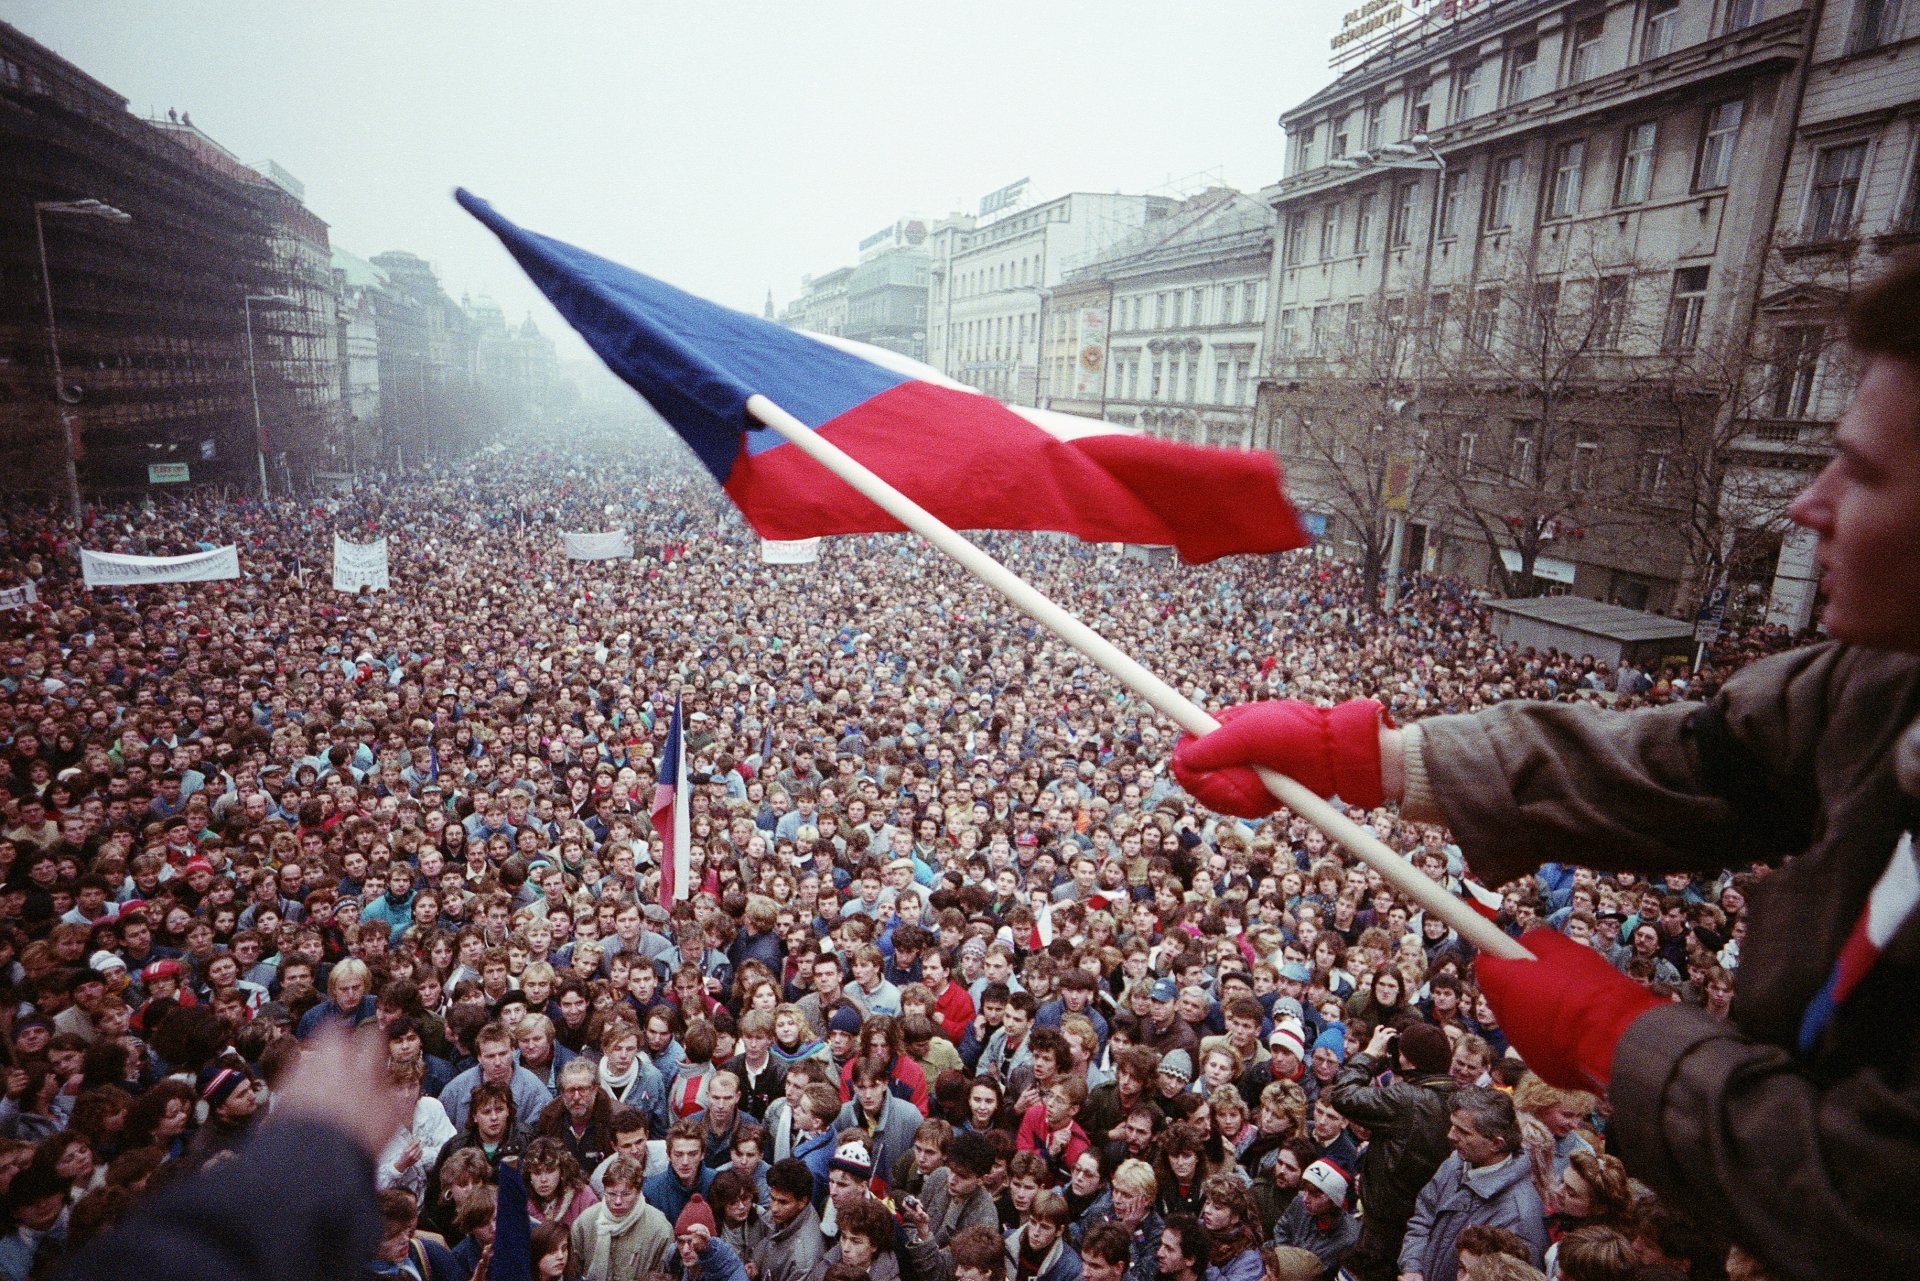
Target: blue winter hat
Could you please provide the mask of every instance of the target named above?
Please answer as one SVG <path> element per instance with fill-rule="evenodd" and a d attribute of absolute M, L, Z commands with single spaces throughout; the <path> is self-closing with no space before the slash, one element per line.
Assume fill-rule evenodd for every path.
<path fill-rule="evenodd" d="M 863 1021 L 857 1009 L 850 1003 L 844 1003 L 835 1009 L 829 1020 L 829 1031 L 858 1035 Z"/>
<path fill-rule="evenodd" d="M 1279 978 L 1292 982 L 1311 983 L 1312 975 L 1310 969 L 1303 963 L 1295 961 L 1283 964 L 1279 971 Z"/>
<path fill-rule="evenodd" d="M 1337 1060 L 1344 1062 L 1346 1054 L 1346 1030 L 1343 1024 L 1336 1022 L 1328 1025 L 1313 1042 L 1312 1050 L 1327 1049 Z"/>
<path fill-rule="evenodd" d="M 1177 999 L 1179 991 L 1178 986 L 1173 979 L 1163 977 L 1156 980 L 1151 991 L 1151 999 L 1160 1002 L 1170 1002 Z"/>

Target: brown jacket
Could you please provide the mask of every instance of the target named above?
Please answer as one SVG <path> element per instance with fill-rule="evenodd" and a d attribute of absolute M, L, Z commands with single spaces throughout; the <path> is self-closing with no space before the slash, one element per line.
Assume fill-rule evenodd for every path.
<path fill-rule="evenodd" d="M 1615 1147 L 1636 1175 L 1734 1237 L 1785 1278 L 1920 1275 L 1920 973 L 1920 913 L 1906 922 L 1805 1059 L 1794 1052 L 1802 1012 L 1822 985 L 1902 833 L 1920 824 L 1920 659 L 1829 643 L 1778 655 L 1742 671 L 1711 703 L 1616 713 L 1585 705 L 1515 703 L 1421 722 L 1408 745 L 1408 816 L 1446 819 L 1478 876 L 1497 885 L 1553 860 L 1647 873 L 1714 870 L 1761 861 L 1776 867 L 1751 897 L 1730 1025 L 1687 1005 L 1651 1011 L 1632 1024 L 1615 1051 L 1611 1087 Z"/>

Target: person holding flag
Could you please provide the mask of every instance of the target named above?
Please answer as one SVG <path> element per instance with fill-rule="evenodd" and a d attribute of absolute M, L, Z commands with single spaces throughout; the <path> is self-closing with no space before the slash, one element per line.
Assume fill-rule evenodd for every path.
<path fill-rule="evenodd" d="M 1657 874 L 1768 864 L 1751 897 L 1730 1019 L 1655 997 L 1586 945 L 1544 928 L 1520 939 L 1537 960 L 1480 957 L 1477 974 L 1506 1034 L 1530 1068 L 1555 1086 L 1610 1092 L 1609 1140 L 1635 1175 L 1728 1233 L 1783 1277 L 1920 1275 L 1920 1221 L 1899 1189 L 1920 1186 L 1920 872 L 1913 835 L 1920 818 L 1920 329 L 1920 257 L 1909 257 L 1850 304 L 1848 334 L 1865 372 L 1836 433 L 1837 456 L 1791 505 L 1791 518 L 1817 536 L 1829 640 L 1750 665 L 1709 701 L 1616 714 L 1588 704 L 1510 702 L 1396 728 L 1370 699 L 1327 708 L 1280 700 L 1227 709 L 1219 731 L 1179 742 L 1172 763 L 1181 785 L 1209 807 L 1250 818 L 1275 808 L 1252 765 L 1263 765 L 1354 805 L 1398 801 L 1406 819 L 1447 822 L 1479 879 L 1500 886 L 1550 861 Z"/>

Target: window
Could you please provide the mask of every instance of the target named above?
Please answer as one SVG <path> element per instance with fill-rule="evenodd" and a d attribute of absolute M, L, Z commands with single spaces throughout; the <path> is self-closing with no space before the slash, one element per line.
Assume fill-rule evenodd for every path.
<path fill-rule="evenodd" d="M 1665 491 L 1672 478 L 1672 458 L 1669 451 L 1662 449 L 1648 449 L 1641 452 L 1638 471 L 1638 488 L 1644 494 L 1657 494 Z"/>
<path fill-rule="evenodd" d="M 1509 104 L 1525 100 L 1533 95 L 1534 71 L 1537 63 L 1538 51 L 1538 41 L 1530 41 L 1512 48 L 1508 53 L 1505 78 L 1503 86 L 1503 104 Z"/>
<path fill-rule="evenodd" d="M 1705 115 L 1694 187 L 1696 191 L 1728 186 L 1743 115 L 1744 100 L 1734 99 L 1709 106 Z"/>
<path fill-rule="evenodd" d="M 1423 82 L 1410 91 L 1403 136 L 1410 137 L 1429 132 L 1431 116 L 1432 82 Z"/>
<path fill-rule="evenodd" d="M 1354 301 L 1348 305 L 1346 314 L 1345 343 L 1349 351 L 1358 350 L 1365 319 L 1366 310 L 1364 301 Z"/>
<path fill-rule="evenodd" d="M 1220 322 L 1225 323 L 1230 323 L 1234 317 L 1237 288 L 1236 284 L 1226 284 L 1222 286 L 1221 295 Z"/>
<path fill-rule="evenodd" d="M 1175 290 L 1172 295 L 1172 318 L 1171 323 L 1173 327 L 1183 327 L 1186 322 L 1186 294 L 1182 291 Z"/>
<path fill-rule="evenodd" d="M 1655 152 L 1657 125 L 1652 120 L 1627 127 L 1623 135 L 1619 173 L 1616 192 L 1616 205 L 1626 205 L 1644 202 L 1650 194 Z"/>
<path fill-rule="evenodd" d="M 1303 260 L 1307 234 L 1306 225 L 1306 214 L 1299 212 L 1289 214 L 1285 231 L 1285 265 L 1290 266 L 1298 266 Z"/>
<path fill-rule="evenodd" d="M 1255 282 L 1247 282 L 1242 291 L 1242 323 L 1253 323 L 1259 319 L 1259 284 Z"/>
<path fill-rule="evenodd" d="M 1461 72 L 1455 86 L 1452 119 L 1457 122 L 1477 114 L 1479 91 L 1482 73 L 1482 64 L 1477 63 Z"/>
<path fill-rule="evenodd" d="M 1337 256 L 1339 251 L 1339 236 L 1341 221 L 1339 204 L 1334 204 L 1325 208 L 1322 213 L 1319 257 L 1322 262 L 1327 261 Z"/>
<path fill-rule="evenodd" d="M 1575 444 L 1570 473 L 1570 488 L 1583 493 L 1593 488 L 1597 480 L 1600 452 L 1598 443 L 1593 441 L 1580 441 Z"/>
<path fill-rule="evenodd" d="M 1584 166 L 1585 140 L 1576 140 L 1560 144 L 1555 150 L 1554 155 L 1547 213 L 1549 218 L 1563 218 L 1578 213 L 1580 209 Z"/>
<path fill-rule="evenodd" d="M 1530 420 L 1516 420 L 1513 427 L 1508 462 L 1508 479 L 1519 484 L 1532 484 L 1538 481 L 1535 435 L 1538 424 Z"/>
<path fill-rule="evenodd" d="M 1321 304 L 1312 309 L 1309 319 L 1308 350 L 1311 355 L 1318 356 L 1325 353 L 1327 307 Z"/>
<path fill-rule="evenodd" d="M 1733 32 L 1751 26 L 1760 19 L 1763 7 L 1763 0 L 1728 0 L 1725 27 L 1726 31 Z"/>
<path fill-rule="evenodd" d="M 1165 362 L 1160 358 L 1156 358 L 1152 364 L 1149 397 L 1156 400 L 1160 399 L 1162 395 L 1164 368 Z"/>
<path fill-rule="evenodd" d="M 1773 418 L 1798 419 L 1807 417 L 1812 410 L 1825 331 L 1819 326 L 1792 325 L 1781 328 L 1777 337 L 1771 371 Z"/>
<path fill-rule="evenodd" d="M 1896 216 L 1895 229 L 1908 232 L 1920 230 L 1920 158 L 1916 158 L 1910 169 L 1904 197 Z"/>
<path fill-rule="evenodd" d="M 1130 399 L 1138 399 L 1139 383 L 1139 376 L 1141 365 L 1140 359 L 1136 356 L 1129 364 L 1127 372 L 1127 383 L 1126 396 Z"/>
<path fill-rule="evenodd" d="M 1228 404 L 1227 397 L 1229 373 L 1230 367 L 1228 362 L 1223 360 L 1216 363 L 1213 403 L 1218 404 Z"/>
<path fill-rule="evenodd" d="M 1332 139 L 1329 154 L 1330 158 L 1344 157 L 1347 153 L 1349 139 L 1347 118 L 1344 114 L 1340 119 L 1332 123 Z"/>
<path fill-rule="evenodd" d="M 1561 285 L 1557 280 L 1538 283 L 1533 290 L 1533 315 L 1535 340 L 1543 346 L 1550 342 L 1556 332 L 1561 296 Z"/>
<path fill-rule="evenodd" d="M 1892 42 L 1898 34 L 1900 11 L 1900 0 L 1858 0 L 1849 37 L 1849 52 L 1858 52 L 1873 49 Z"/>
<path fill-rule="evenodd" d="M 1356 255 L 1364 255 L 1367 251 L 1371 236 L 1371 228 L 1375 196 L 1369 194 L 1358 198 L 1352 252 Z"/>
<path fill-rule="evenodd" d="M 1494 232 L 1510 228 L 1513 224 L 1515 208 L 1521 176 L 1522 159 L 1518 156 L 1510 156 L 1496 160 L 1492 167 L 1485 212 L 1485 231 Z"/>
<path fill-rule="evenodd" d="M 1196 354 L 1185 362 L 1185 402 L 1192 403 L 1197 400 L 1198 392 L 1199 359 Z"/>
<path fill-rule="evenodd" d="M 1597 15 L 1578 22 L 1573 30 L 1569 75 L 1570 83 L 1576 83 L 1592 78 L 1599 73 L 1604 39 L 1604 15 Z"/>
<path fill-rule="evenodd" d="M 1676 269 L 1674 276 L 1665 336 L 1665 346 L 1670 351 L 1690 351 L 1696 346 L 1704 307 L 1710 270 L 1706 265 Z"/>
<path fill-rule="evenodd" d="M 1464 198 L 1466 175 L 1456 170 L 1450 170 L 1445 174 L 1444 191 L 1439 218 L 1438 233 L 1439 238 L 1450 238 L 1457 235 Z"/>
<path fill-rule="evenodd" d="M 1253 383 L 1251 377 L 1251 363 L 1248 359 L 1235 362 L 1234 379 L 1234 403 L 1245 405 L 1253 403 Z"/>
<path fill-rule="evenodd" d="M 1856 216 L 1860 181 L 1868 146 L 1865 140 L 1823 148 L 1816 158 L 1807 231 L 1813 240 L 1829 240 L 1842 238 L 1851 234 Z"/>
<path fill-rule="evenodd" d="M 1631 277 L 1624 275 L 1601 277 L 1595 291 L 1594 337 L 1595 346 L 1601 349 L 1617 349 L 1622 345 L 1630 306 Z"/>
<path fill-rule="evenodd" d="M 1294 331 L 1295 313 L 1292 308 L 1281 309 L 1277 327 L 1277 342 L 1281 351 L 1288 352 L 1293 351 L 1295 339 Z"/>
<path fill-rule="evenodd" d="M 1370 152 L 1376 150 L 1383 140 L 1383 131 L 1385 106 L 1384 102 L 1376 102 L 1367 107 L 1365 129 L 1365 147 Z"/>
<path fill-rule="evenodd" d="M 1391 247 L 1407 247 L 1411 242 L 1415 202 L 1419 183 L 1406 181 L 1395 188 L 1389 220 L 1388 239 Z"/>
<path fill-rule="evenodd" d="M 1189 297 L 1191 323 L 1197 326 L 1205 324 L 1205 289 L 1200 287 L 1196 287 L 1190 290 Z"/>
<path fill-rule="evenodd" d="M 1641 60 L 1657 59 L 1671 52 L 1674 48 L 1679 18 L 1679 0 L 1649 0 L 1641 41 Z"/>
<path fill-rule="evenodd" d="M 1456 439 L 1455 462 L 1458 471 L 1463 474 L 1471 473 L 1474 468 L 1474 458 L 1478 434 L 1470 431 L 1462 431 Z"/>
<path fill-rule="evenodd" d="M 1482 350 L 1490 349 L 1496 337 L 1501 298 L 1501 292 L 1497 289 L 1486 289 L 1479 293 L 1471 321 L 1471 340 L 1474 346 Z"/>

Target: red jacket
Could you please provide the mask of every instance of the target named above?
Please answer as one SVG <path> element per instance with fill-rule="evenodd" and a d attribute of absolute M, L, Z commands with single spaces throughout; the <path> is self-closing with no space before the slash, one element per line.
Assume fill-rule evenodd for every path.
<path fill-rule="evenodd" d="M 1070 1132 L 1065 1151 L 1057 1157 L 1051 1152 L 1048 1142 L 1050 1135 L 1046 1120 L 1046 1105 L 1042 1103 L 1029 1108 L 1025 1114 L 1017 1131 L 1016 1144 L 1018 1150 L 1039 1152 L 1046 1156 L 1063 1175 L 1071 1169 L 1078 1156 L 1092 1148 L 1090 1138 L 1077 1121 L 1070 1123 Z"/>
<path fill-rule="evenodd" d="M 946 1036 L 956 1047 L 960 1044 L 976 1012 L 974 1002 L 963 985 L 950 980 L 945 991 L 936 998 L 935 1013 L 944 1028 Z"/>

